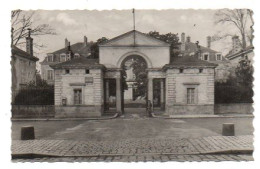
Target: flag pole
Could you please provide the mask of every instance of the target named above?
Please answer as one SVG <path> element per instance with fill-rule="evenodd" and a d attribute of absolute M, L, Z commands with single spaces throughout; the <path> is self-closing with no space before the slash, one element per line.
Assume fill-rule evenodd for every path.
<path fill-rule="evenodd" d="M 136 39 L 135 34 L 135 10 L 134 7 L 132 12 L 133 14 L 133 23 L 134 37 L 134 47 L 135 45 L 135 37 Z"/>

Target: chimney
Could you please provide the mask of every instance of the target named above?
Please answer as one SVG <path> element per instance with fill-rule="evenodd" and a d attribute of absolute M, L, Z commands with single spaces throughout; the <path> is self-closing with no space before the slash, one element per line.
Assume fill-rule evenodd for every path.
<path fill-rule="evenodd" d="M 201 52 L 200 48 L 199 41 L 196 41 L 196 54 L 199 60 L 200 58 L 201 60 Z"/>
<path fill-rule="evenodd" d="M 185 33 L 182 33 L 181 36 L 181 43 L 185 43 Z"/>
<path fill-rule="evenodd" d="M 87 46 L 87 44 L 88 40 L 86 36 L 84 36 L 84 45 Z"/>
<path fill-rule="evenodd" d="M 26 52 L 30 54 L 32 57 L 33 55 L 33 38 L 31 38 L 31 30 L 29 27 L 28 32 L 28 37 L 26 37 Z"/>
<path fill-rule="evenodd" d="M 70 46 L 70 42 L 66 43 L 69 44 L 67 46 L 67 50 L 70 51 L 71 51 Z"/>
<path fill-rule="evenodd" d="M 68 46 L 69 41 L 67 40 L 69 39 L 65 38 L 65 48 L 69 47 Z"/>
<path fill-rule="evenodd" d="M 191 37 L 189 36 L 187 36 L 186 42 L 189 43 L 190 43 Z"/>
<path fill-rule="evenodd" d="M 239 41 L 239 36 L 236 35 L 232 37 L 232 53 L 236 53 L 240 51 L 241 50 L 240 39 Z"/>
<path fill-rule="evenodd" d="M 211 36 L 207 36 L 207 48 L 211 48 Z"/>

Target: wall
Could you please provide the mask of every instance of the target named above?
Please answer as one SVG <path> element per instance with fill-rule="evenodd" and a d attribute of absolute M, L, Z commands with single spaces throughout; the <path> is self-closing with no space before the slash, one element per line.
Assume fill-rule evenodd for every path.
<path fill-rule="evenodd" d="M 55 110 L 57 116 L 61 116 L 59 114 L 67 114 L 73 116 L 79 111 L 79 106 L 84 114 L 84 109 L 87 117 L 95 110 L 93 116 L 100 116 L 103 112 L 103 107 L 104 101 L 103 94 L 104 96 L 103 89 L 103 73 L 101 69 L 90 69 L 90 74 L 85 74 L 85 69 L 70 69 L 70 74 L 65 74 L 65 70 L 61 69 L 59 70 L 55 70 L 55 103 L 56 107 Z M 82 89 L 82 105 L 74 105 L 74 89 Z M 62 105 L 62 98 L 66 98 L 67 102 L 66 106 Z M 92 82 L 86 82 L 86 78 L 92 79 Z"/>
<path fill-rule="evenodd" d="M 54 117 L 55 111 L 54 106 L 52 105 L 12 105 L 12 118 L 50 118 Z"/>
<path fill-rule="evenodd" d="M 199 68 L 188 68 L 183 70 L 183 73 L 179 73 L 179 69 L 168 69 L 166 73 L 166 111 L 169 115 L 176 114 L 214 114 L 214 69 L 208 68 L 204 68 L 202 73 L 199 73 Z M 195 104 L 187 105 L 187 87 L 195 88 Z"/>
<path fill-rule="evenodd" d="M 119 68 L 120 66 L 121 61 L 126 57 L 130 55 L 139 55 L 143 57 L 148 63 L 148 68 L 160 68 L 169 63 L 170 59 L 170 52 L 169 45 L 164 42 L 158 40 L 151 37 L 146 36 L 137 32 L 135 33 L 137 34 L 132 33 L 124 36 L 116 40 L 109 42 L 107 44 L 99 46 L 100 64 L 104 65 L 108 68 Z"/>
<path fill-rule="evenodd" d="M 48 70 L 53 70 L 54 73 L 54 71 L 50 66 L 45 64 L 41 64 L 41 75 L 42 79 L 46 80 L 48 84 L 53 85 L 54 83 L 54 79 L 53 80 L 49 80 L 47 76 L 48 76 Z M 53 73 L 53 78 L 54 78 L 54 74 Z"/>
<path fill-rule="evenodd" d="M 13 90 L 11 91 L 19 90 L 21 86 L 21 85 L 26 84 L 34 80 L 35 80 L 36 76 L 36 62 L 28 59 L 26 59 L 17 55 L 16 54 L 13 60 L 12 58 L 12 88 Z"/>
<path fill-rule="evenodd" d="M 133 55 L 139 55 L 143 57 L 145 59 L 149 57 L 148 61 L 152 63 L 151 67 L 149 67 L 149 62 L 148 64 L 148 68 L 160 68 L 169 63 L 169 48 L 167 47 L 135 47 L 133 51 L 133 47 L 103 47 L 101 48 L 100 49 L 100 63 L 104 65 L 108 68 L 115 68 L 115 67 L 119 68 L 121 66 L 118 63 L 120 59 L 121 61 L 121 57 Z"/>
<path fill-rule="evenodd" d="M 230 104 L 215 104 L 215 114 L 252 114 L 253 112 L 253 104 L 251 103 L 232 103 Z"/>

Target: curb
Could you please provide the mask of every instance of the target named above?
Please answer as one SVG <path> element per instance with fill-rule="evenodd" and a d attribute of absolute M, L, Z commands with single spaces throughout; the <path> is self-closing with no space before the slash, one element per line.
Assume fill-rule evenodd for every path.
<path fill-rule="evenodd" d="M 26 158 L 24 159 L 37 158 L 43 158 L 50 157 L 58 158 L 65 157 L 69 158 L 74 157 L 102 157 L 121 156 L 137 156 L 142 155 L 140 156 L 147 155 L 214 155 L 227 154 L 246 155 L 251 155 L 253 154 L 253 150 L 219 150 L 221 151 L 204 152 L 178 153 L 147 153 L 133 154 L 135 153 L 127 154 L 94 154 L 76 155 L 75 156 L 69 155 L 59 155 L 41 154 L 33 153 L 15 154 L 11 154 L 12 159 L 19 159 Z"/>
<path fill-rule="evenodd" d="M 254 115 L 237 115 L 239 116 L 232 115 L 234 116 L 230 115 L 215 115 L 199 116 L 192 116 L 186 115 L 180 116 L 178 115 L 174 117 L 166 116 L 160 116 L 156 115 L 153 113 L 151 113 L 153 118 L 171 119 L 189 119 L 204 118 L 254 118 Z"/>
<path fill-rule="evenodd" d="M 73 121 L 88 120 L 106 120 L 113 119 L 119 117 L 119 115 L 120 114 L 116 113 L 112 116 L 108 117 L 90 118 L 57 118 L 41 119 L 12 119 L 11 117 L 11 121 Z"/>

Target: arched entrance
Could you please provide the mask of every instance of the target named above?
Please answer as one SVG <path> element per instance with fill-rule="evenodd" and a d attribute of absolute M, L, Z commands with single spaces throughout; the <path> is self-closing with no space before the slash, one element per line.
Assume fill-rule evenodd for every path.
<path fill-rule="evenodd" d="M 147 75 L 147 71 L 148 65 L 146 61 L 142 56 L 134 54 L 135 55 L 130 55 L 124 58 L 122 61 L 120 66 L 122 70 L 122 83 L 123 107 L 125 115 L 135 115 L 142 116 L 146 115 L 147 92 L 147 82 L 148 84 Z"/>

